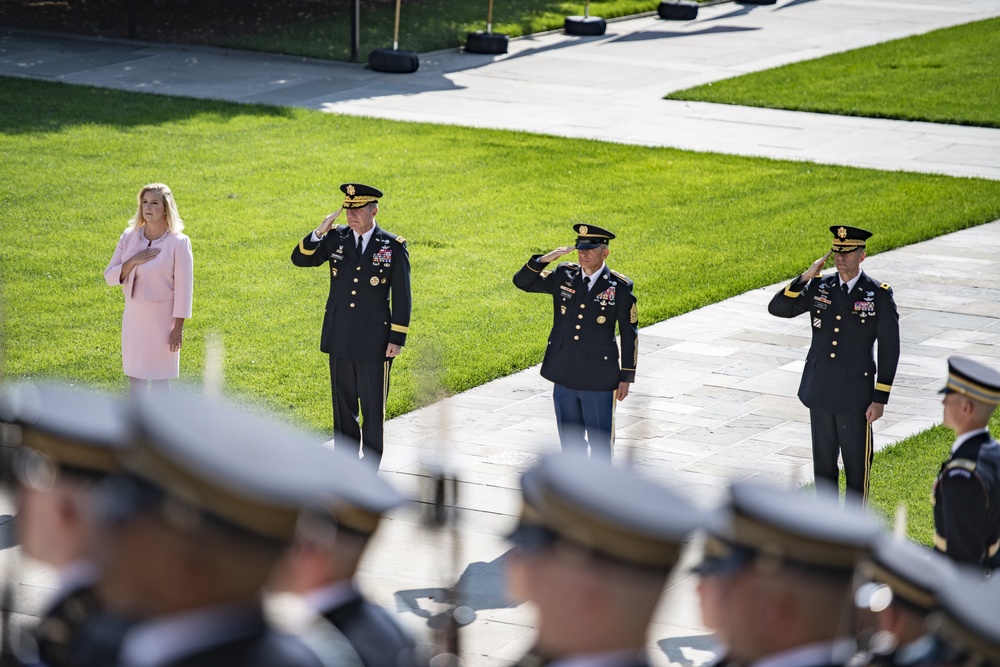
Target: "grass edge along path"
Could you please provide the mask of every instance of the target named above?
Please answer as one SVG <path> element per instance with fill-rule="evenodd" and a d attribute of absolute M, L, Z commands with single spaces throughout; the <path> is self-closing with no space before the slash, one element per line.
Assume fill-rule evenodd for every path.
<path fill-rule="evenodd" d="M 1 87 L 0 151 L 5 157 L 0 182 L 0 272 L 5 295 L 3 333 L 6 370 L 11 377 L 64 377 L 125 393 L 119 350 L 121 294 L 105 284 L 101 275 L 142 183 L 164 180 L 173 187 L 195 249 L 195 315 L 187 326 L 181 382 L 195 385 L 201 376 L 206 337 L 219 332 L 226 345 L 226 388 L 320 432 L 330 430 L 328 369 L 317 343 L 328 281 L 323 270 L 294 268 L 289 261 L 290 248 L 339 202 L 338 182 L 353 179 L 378 184 L 387 193 L 380 218 L 384 227 L 408 238 L 414 269 L 415 308 L 410 341 L 393 372 L 389 416 L 539 363 L 551 320 L 551 306 L 544 297 L 519 293 L 509 280 L 528 256 L 568 242 L 573 222 L 601 221 L 618 234 L 609 264 L 636 280 L 642 326 L 794 275 L 828 245 L 828 226 L 848 219 L 874 227 L 874 253 L 1000 217 L 1000 183 L 648 148 L 498 131 L 487 131 L 336 116 L 309 111 L 171 98 L 8 79 Z M 926 498 L 920 482 L 906 487 Z M 874 477 L 887 468 L 882 453 Z"/>
<path fill-rule="evenodd" d="M 950 429 L 939 425 L 898 441 L 876 453 L 871 473 L 870 505 L 891 524 L 899 505 L 906 506 L 907 532 L 910 538 L 926 546 L 933 546 L 934 525 L 933 508 L 931 501 L 932 487 L 941 465 L 946 459 L 955 440 L 955 433 Z M 995 437 L 1000 431 L 1000 410 L 990 419 L 989 430 Z M 943 376 L 941 382 L 943 387 L 945 380 Z"/>
<path fill-rule="evenodd" d="M 707 102 L 832 114 L 991 127 L 1000 127 L 1000 56 L 1000 21 L 1000 17 L 939 30 L 715 82 L 669 94 L 665 99 Z"/>

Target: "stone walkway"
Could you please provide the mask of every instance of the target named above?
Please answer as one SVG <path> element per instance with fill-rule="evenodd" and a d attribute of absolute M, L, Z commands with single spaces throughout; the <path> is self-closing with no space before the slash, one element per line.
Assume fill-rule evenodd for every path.
<path fill-rule="evenodd" d="M 1000 14 L 1000 0 L 781 0 L 772 8 L 726 4 L 704 9 L 695 23 L 671 24 L 649 17 L 611 23 L 606 37 L 581 39 L 553 33 L 511 42 L 510 54 L 496 59 L 450 51 L 421 55 L 421 71 L 411 76 L 377 74 L 359 66 L 214 49 L 196 49 L 0 32 L 0 74 L 142 91 L 290 105 L 358 115 L 525 130 L 567 136 L 884 168 L 1000 178 L 1000 130 L 912 123 L 663 101 L 662 95 L 682 87 Z M 532 642 L 534 618 L 529 608 L 510 602 L 503 593 L 504 538 L 519 511 L 518 476 L 540 453 L 557 449 L 550 387 L 535 367 L 389 421 L 383 469 L 390 480 L 414 499 L 422 498 L 428 467 L 445 465 L 460 477 L 458 532 L 425 529 L 416 503 L 390 517 L 374 543 L 360 579 L 365 589 L 425 642 L 431 642 L 428 620 L 442 610 L 438 592 L 461 577 L 463 601 L 476 612 L 476 619 L 463 633 L 467 666 L 496 667 L 520 656 Z M 767 315 L 767 300 L 792 276 L 774 276 L 781 282 L 642 329 L 637 383 L 617 412 L 617 458 L 685 493 L 704 507 L 716 503 L 731 480 L 751 478 L 798 485 L 811 479 L 807 412 L 794 396 L 810 336 L 807 319 L 783 320 Z M 939 389 L 950 353 L 998 364 L 1000 333 L 1000 225 L 1000 221 L 868 258 L 863 268 L 876 278 L 893 284 L 900 311 L 903 353 L 890 404 L 874 430 L 879 448 L 940 421 Z M 656 664 L 698 667 L 710 657 L 711 642 L 701 625 L 692 576 L 681 566 L 664 597 L 650 639 Z M 52 575 L 36 563 L 25 563 L 16 575 L 18 621 L 30 621 L 51 592 Z M 3 507 L 0 534 L 4 546 L 12 546 L 12 507 Z"/>

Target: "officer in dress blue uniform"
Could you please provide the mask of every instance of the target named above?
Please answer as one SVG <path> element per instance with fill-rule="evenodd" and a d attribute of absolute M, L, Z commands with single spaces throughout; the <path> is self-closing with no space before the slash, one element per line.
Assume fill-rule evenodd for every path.
<path fill-rule="evenodd" d="M 860 586 L 855 596 L 860 608 L 876 615 L 874 629 L 868 640 L 867 650 L 852 661 L 852 667 L 914 667 L 924 664 L 933 650 L 934 642 L 928 626 L 928 618 L 938 610 L 940 601 L 938 592 L 952 583 L 957 572 L 949 560 L 933 551 L 904 539 L 883 535 L 876 542 L 872 551 L 858 567 L 859 575 L 871 580 Z"/>
<path fill-rule="evenodd" d="M 988 573 L 1000 567 L 1000 444 L 991 437 L 987 427 L 991 416 L 1000 402 L 1000 372 L 967 358 L 953 357 L 948 360 L 949 372 L 944 392 L 944 425 L 956 431 L 956 440 L 935 481 L 932 495 L 935 523 L 934 547 L 956 562 L 969 564 L 982 568 Z"/>
<path fill-rule="evenodd" d="M 342 208 L 327 216 L 319 227 L 301 240 L 292 252 L 291 259 L 296 266 L 313 267 L 330 263 L 330 288 L 322 329 L 321 350 L 329 355 L 335 443 L 346 447 L 361 442 L 361 456 L 377 469 L 382 458 L 384 417 L 392 360 L 399 354 L 408 334 L 411 310 L 410 263 L 405 239 L 381 228 L 375 222 L 381 190 L 362 184 L 347 183 L 340 186 L 345 195 Z M 333 225 L 344 209 L 348 225 Z"/>
<path fill-rule="evenodd" d="M 728 501 L 707 519 L 706 556 L 696 570 L 702 577 L 711 577 L 721 602 L 711 615 L 716 636 L 725 649 L 725 665 L 780 665 L 784 667 L 843 667 L 855 653 L 852 624 L 844 622 L 852 606 L 852 580 L 859 561 L 883 532 L 879 524 L 854 503 L 842 508 L 837 497 L 821 492 L 817 495 L 745 481 L 731 484 Z"/>
<path fill-rule="evenodd" d="M 605 261 L 609 254 L 609 241 L 616 236 L 608 230 L 591 225 L 576 224 L 574 228 L 578 235 L 575 246 L 580 264 L 564 262 L 551 271 L 544 269 L 549 263 L 571 252 L 573 248 L 566 245 L 543 255 L 533 255 L 513 278 L 514 285 L 525 291 L 551 294 L 553 301 L 554 319 L 540 374 L 554 383 L 553 398 L 560 441 L 564 451 L 586 451 L 588 443 L 591 455 L 611 459 L 614 436 L 614 402 L 624 400 L 635 377 L 638 351 L 638 316 L 632 281 L 607 267 Z M 621 341 L 620 353 L 615 338 L 616 324 Z"/>
<path fill-rule="evenodd" d="M 313 612 L 327 621 L 346 638 L 364 667 L 417 667 L 424 664 L 412 639 L 404 633 L 394 618 L 382 607 L 366 599 L 357 584 L 356 576 L 360 562 L 385 513 L 401 504 L 402 497 L 372 469 L 338 450 L 333 453 L 338 460 L 336 480 L 332 480 L 328 501 L 321 506 L 309 508 L 300 519 L 296 541 L 283 558 L 275 573 L 272 589 L 299 594 Z"/>
<path fill-rule="evenodd" d="M 0 399 L 0 421 L 18 426 L 21 443 L 15 466 L 19 487 L 17 523 L 18 536 L 24 553 L 54 567 L 59 583 L 56 594 L 48 602 L 38 624 L 17 641 L 18 656 L 25 665 L 71 666 L 71 649 L 85 625 L 101 608 L 94 589 L 101 573 L 93 555 L 99 550 L 97 528 L 90 512 L 91 492 L 104 478 L 117 470 L 116 451 L 129 446 L 129 431 L 124 409 L 119 401 L 101 392 L 62 385 L 24 383 L 9 388 Z"/>
<path fill-rule="evenodd" d="M 339 482 L 348 483 L 339 461 L 349 455 L 332 451 L 308 435 L 225 401 L 177 391 L 137 397 L 131 407 L 132 446 L 121 451 L 118 462 L 122 472 L 103 481 L 98 489 L 94 509 L 106 531 L 101 554 L 103 575 L 96 589 L 108 612 L 87 626 L 75 652 L 74 664 L 89 667 L 152 665 L 159 667 L 323 667 L 318 655 L 302 641 L 271 629 L 263 613 L 261 590 L 278 559 L 293 540 L 303 508 L 320 506 Z"/>
<path fill-rule="evenodd" d="M 644 667 L 650 665 L 645 650 L 648 629 L 669 574 L 677 562 L 687 537 L 702 524 L 702 514 L 677 494 L 625 467 L 614 467 L 606 460 L 550 453 L 522 477 L 523 503 L 518 525 L 509 538 L 516 547 L 508 555 L 507 585 L 511 598 L 533 602 L 538 614 L 538 632 L 533 649 L 517 663 L 517 667 L 561 666 Z"/>
<path fill-rule="evenodd" d="M 870 469 L 874 454 L 871 424 L 883 415 L 897 368 L 900 349 L 898 315 L 889 284 L 876 282 L 859 268 L 865 257 L 865 242 L 873 233 L 855 227 L 833 226 L 833 249 L 773 297 L 767 309 L 772 315 L 789 318 L 808 312 L 811 321 L 812 343 L 806 358 L 798 395 L 810 412 L 814 473 L 817 485 L 828 484 L 838 487 L 838 453 L 842 455 L 849 494 L 855 493 L 864 504 L 868 494 Z M 833 253 L 837 272 L 827 276 L 820 276 L 823 266 Z M 878 363 L 874 360 L 873 349 L 878 342 Z"/>

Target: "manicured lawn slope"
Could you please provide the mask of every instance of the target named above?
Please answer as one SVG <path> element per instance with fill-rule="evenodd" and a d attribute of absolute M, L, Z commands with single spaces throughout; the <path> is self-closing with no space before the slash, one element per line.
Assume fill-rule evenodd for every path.
<path fill-rule="evenodd" d="M 382 227 L 408 238 L 413 267 L 414 309 L 408 345 L 394 368 L 388 416 L 401 414 L 443 392 L 458 392 L 541 361 L 552 310 L 543 297 L 518 292 L 510 280 L 528 256 L 572 241 L 571 224 L 590 221 L 616 231 L 610 264 L 636 281 L 641 326 L 795 275 L 828 248 L 829 224 L 854 223 L 876 231 L 873 253 L 1000 217 L 1000 183 L 683 152 L 541 136 L 335 116 L 309 111 L 235 105 L 4 79 L 0 95 L 0 276 L 4 299 L 4 362 L 8 376 L 60 376 L 125 390 L 120 364 L 121 293 L 105 284 L 102 273 L 144 183 L 163 180 L 173 188 L 195 250 L 195 303 L 182 356 L 182 381 L 199 382 L 207 334 L 218 333 L 225 343 L 227 389 L 270 405 L 311 428 L 330 428 L 328 363 L 317 347 L 328 278 L 325 269 L 298 269 L 288 261 L 292 247 L 340 203 L 339 182 L 354 180 L 376 184 L 386 192 L 379 218 Z"/>
<path fill-rule="evenodd" d="M 1000 17 L 776 68 L 673 93 L 668 98 L 848 115 L 1000 127 Z"/>

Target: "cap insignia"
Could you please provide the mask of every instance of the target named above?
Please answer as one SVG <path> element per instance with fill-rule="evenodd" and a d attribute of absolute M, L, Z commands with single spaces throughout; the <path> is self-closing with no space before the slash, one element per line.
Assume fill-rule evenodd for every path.
<path fill-rule="evenodd" d="M 837 231 L 837 236 L 841 239 L 845 239 L 847 236 L 847 232 L 846 228 L 843 227 L 839 227 Z"/>
<path fill-rule="evenodd" d="M 585 225 L 581 225 L 579 228 L 579 234 L 582 235 L 587 235 L 588 233 L 588 227 Z"/>
<path fill-rule="evenodd" d="M 350 196 L 354 196 L 356 192 L 355 187 L 351 184 L 349 184 L 346 188 L 346 193 Z"/>

